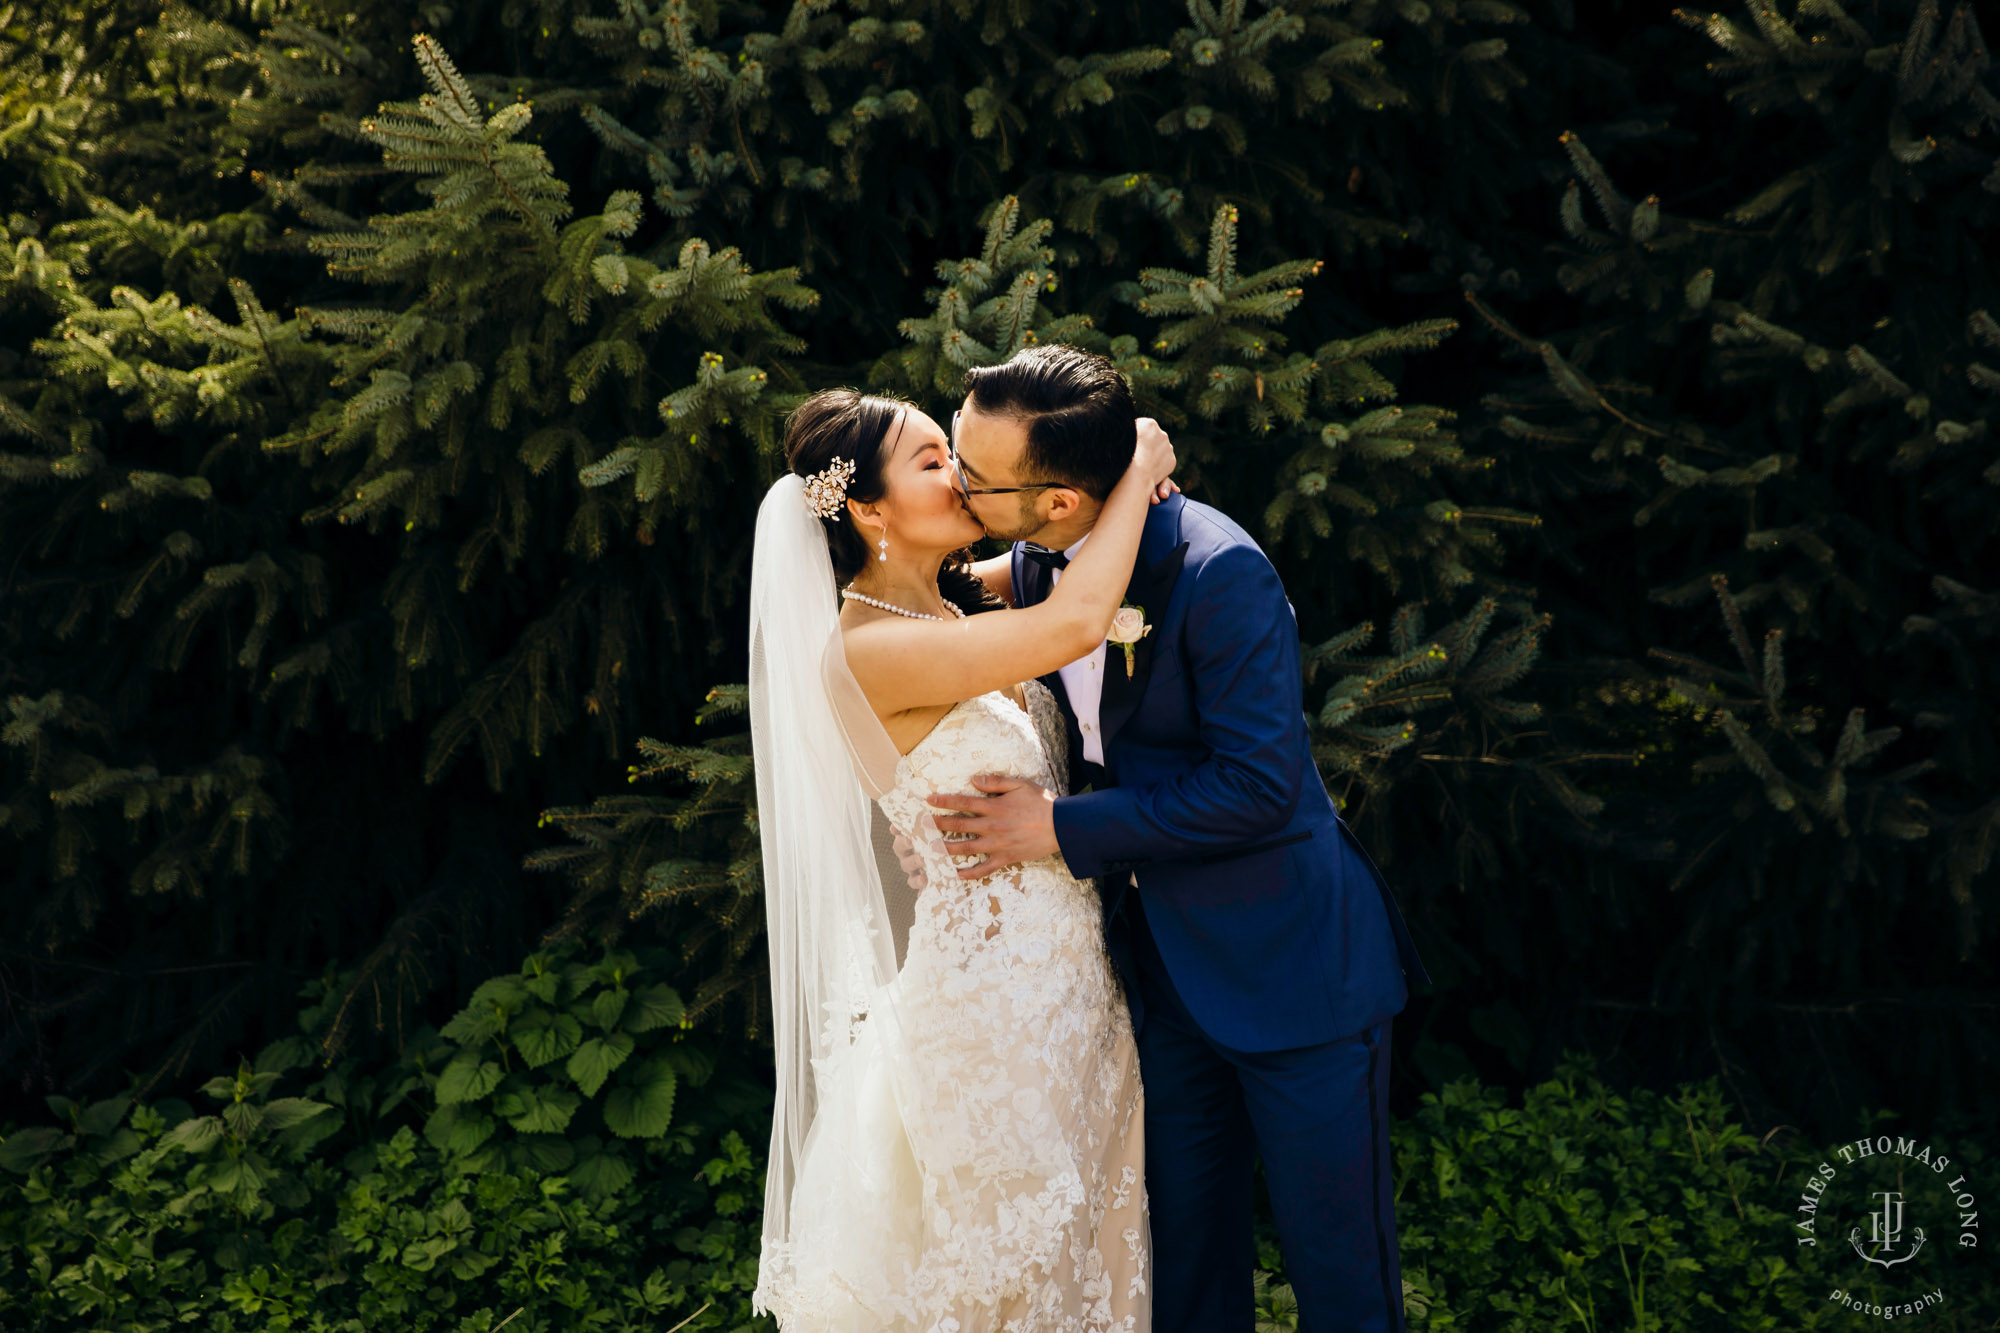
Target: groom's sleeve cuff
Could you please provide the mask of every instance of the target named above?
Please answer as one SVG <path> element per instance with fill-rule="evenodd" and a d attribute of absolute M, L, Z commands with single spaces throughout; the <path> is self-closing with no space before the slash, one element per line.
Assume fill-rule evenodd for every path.
<path fill-rule="evenodd" d="M 1084 832 L 1088 821 L 1079 821 L 1077 805 L 1083 796 L 1064 796 L 1054 802 L 1052 815 L 1056 840 L 1070 874 L 1080 880 L 1095 878 L 1109 872 L 1108 864 L 1089 844 Z"/>
<path fill-rule="evenodd" d="M 1118 794 L 1110 792 L 1090 792 L 1058 798 L 1054 803 L 1053 820 L 1056 839 L 1071 875 L 1078 879 L 1088 879 L 1110 874 L 1127 873 L 1151 862 L 1149 857 L 1124 858 L 1108 856 L 1103 835 L 1114 821 L 1107 818 Z"/>

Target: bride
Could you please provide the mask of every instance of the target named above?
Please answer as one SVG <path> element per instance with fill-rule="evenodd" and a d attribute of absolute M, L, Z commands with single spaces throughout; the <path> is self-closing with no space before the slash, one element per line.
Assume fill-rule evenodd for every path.
<path fill-rule="evenodd" d="M 1143 420 L 1133 462 L 1050 598 L 1031 609 L 1006 609 L 965 564 L 962 551 L 983 533 L 963 504 L 947 435 L 924 413 L 897 401 L 836 389 L 809 398 L 787 423 L 788 474 L 771 488 L 760 509 L 752 569 L 750 695 L 771 962 L 777 1086 L 755 1311 L 774 1314 L 785 1333 L 1144 1333 L 1151 1328 L 1150 1241 L 1144 1189 L 1143 1096 L 1129 1015 L 1104 950 L 1099 896 L 1053 856 L 969 881 L 925 817 L 928 794 L 969 790 L 973 774 L 1001 772 L 1067 791 L 1065 731 L 1054 699 L 1038 679 L 1102 643 L 1129 581 L 1148 505 L 1175 462 L 1167 437 Z M 901 940 L 871 840 L 871 798 L 894 831 L 915 841 L 927 873 Z"/>

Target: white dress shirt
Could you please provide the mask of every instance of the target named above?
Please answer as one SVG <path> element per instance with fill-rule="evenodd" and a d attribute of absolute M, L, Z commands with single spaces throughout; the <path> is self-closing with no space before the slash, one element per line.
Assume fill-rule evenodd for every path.
<path fill-rule="evenodd" d="M 1090 654 L 1059 669 L 1058 674 L 1064 686 L 1072 710 L 1078 720 L 1085 760 L 1101 766 L 1104 762 L 1100 717 L 1104 672 L 1106 667 L 1108 642 L 1100 642 Z M 1073 560 L 1088 539 L 1088 533 L 1064 551 L 1065 556 Z M 1051 589 L 1061 579 L 1063 570 L 1051 569 Z"/>

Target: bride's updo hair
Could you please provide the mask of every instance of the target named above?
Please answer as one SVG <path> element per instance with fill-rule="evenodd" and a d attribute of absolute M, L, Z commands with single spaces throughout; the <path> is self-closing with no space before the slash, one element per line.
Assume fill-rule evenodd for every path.
<path fill-rule="evenodd" d="M 785 454 L 789 471 L 810 479 L 842 458 L 853 462 L 854 472 L 845 489 L 846 497 L 864 502 L 879 501 L 885 492 L 881 473 L 886 450 L 896 433 L 901 414 L 915 407 L 902 399 L 841 388 L 824 390 L 809 397 L 791 413 L 786 425 Z M 867 567 L 872 549 L 844 507 L 831 517 L 820 519 L 826 531 L 832 566 L 839 582 L 845 586 Z M 938 579 L 941 594 L 968 614 L 1005 608 L 970 571 L 971 548 L 964 548 L 947 556 Z"/>

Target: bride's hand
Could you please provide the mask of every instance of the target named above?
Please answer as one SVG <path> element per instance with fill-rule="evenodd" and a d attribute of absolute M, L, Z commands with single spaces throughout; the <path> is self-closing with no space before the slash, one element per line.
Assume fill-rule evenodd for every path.
<path fill-rule="evenodd" d="M 1177 461 L 1170 439 L 1154 418 L 1139 418 L 1136 424 L 1137 436 L 1135 449 L 1129 472 L 1139 474 L 1156 501 L 1179 489 L 1169 480 Z"/>

